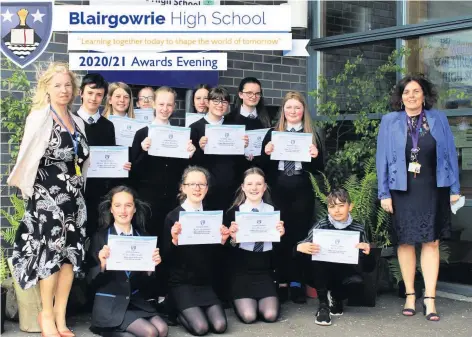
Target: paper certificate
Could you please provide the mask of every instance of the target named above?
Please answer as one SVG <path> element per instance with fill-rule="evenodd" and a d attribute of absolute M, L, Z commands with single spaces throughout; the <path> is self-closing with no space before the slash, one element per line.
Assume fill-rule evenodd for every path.
<path fill-rule="evenodd" d="M 131 147 L 132 145 L 135 134 L 138 130 L 149 125 L 147 124 L 149 123 L 137 121 L 136 119 L 130 119 L 132 118 L 110 115 L 109 120 L 113 122 L 115 130 L 116 145 Z"/>
<path fill-rule="evenodd" d="M 312 255 L 312 260 L 322 261 L 335 263 L 358 264 L 359 250 L 356 246 L 360 241 L 360 232 L 354 231 L 337 230 L 315 229 L 313 231 L 313 243 L 320 245 L 320 252 L 316 254 Z"/>
<path fill-rule="evenodd" d="M 263 140 L 269 129 L 267 128 L 268 129 L 264 129 L 252 130 L 246 131 L 247 136 L 248 134 L 249 140 L 248 147 L 245 148 L 245 155 L 247 156 L 251 155 L 256 156 L 260 156 L 261 154 L 262 148 L 262 144 Z"/>
<path fill-rule="evenodd" d="M 128 147 L 122 146 L 90 146 L 90 166 L 87 172 L 87 178 L 119 178 L 128 177 L 128 171 L 123 168 L 124 164 L 129 161 L 128 156 Z"/>
<path fill-rule="evenodd" d="M 310 146 L 313 142 L 312 139 L 313 135 L 310 133 L 286 132 L 277 132 L 273 131 L 272 134 L 272 138 L 271 140 L 274 146 L 274 150 L 271 155 L 271 160 L 280 160 L 304 162 L 310 162 L 312 158 L 311 158 L 309 150 Z"/>
<path fill-rule="evenodd" d="M 237 243 L 250 242 L 280 242 L 280 234 L 276 228 L 277 225 L 280 220 L 280 211 L 275 211 L 273 212 L 236 212 L 235 221 L 238 226 L 238 230 L 236 234 L 236 239 Z"/>
<path fill-rule="evenodd" d="M 143 236 L 132 236 L 110 235 L 108 237 L 108 245 L 110 249 L 110 256 L 107 260 L 106 265 L 107 270 L 141 271 L 155 271 L 155 264 L 152 260 L 152 254 L 157 245 L 157 237 Z"/>
<path fill-rule="evenodd" d="M 204 154 L 223 155 L 244 155 L 244 142 L 243 138 L 245 134 L 245 125 L 211 125 L 207 124 L 205 130 L 205 134 L 208 138 L 208 141 L 204 149 Z"/>
<path fill-rule="evenodd" d="M 211 211 L 189 212 L 185 212 L 181 211 L 179 217 L 179 221 L 183 227 L 178 239 L 178 245 L 214 244 L 221 244 L 221 234 L 220 230 L 223 220 L 223 211 Z"/>
<path fill-rule="evenodd" d="M 167 125 L 149 125 L 149 131 L 148 135 L 151 139 L 151 145 L 148 150 L 148 154 L 154 156 L 177 158 L 189 158 L 189 153 L 187 150 L 190 137 L 190 128 L 186 128 Z"/>
<path fill-rule="evenodd" d="M 185 118 L 185 127 L 189 127 L 192 124 L 204 117 L 206 115 L 203 113 L 186 113 Z"/>
<path fill-rule="evenodd" d="M 135 119 L 138 121 L 145 122 L 149 124 L 154 120 L 154 109 L 135 109 L 134 111 L 135 115 Z"/>

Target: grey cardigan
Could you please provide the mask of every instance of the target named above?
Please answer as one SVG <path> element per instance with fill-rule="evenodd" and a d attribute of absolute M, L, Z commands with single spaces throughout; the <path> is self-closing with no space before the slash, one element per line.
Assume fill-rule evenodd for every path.
<path fill-rule="evenodd" d="M 26 120 L 25 129 L 18 156 L 17 161 L 7 181 L 8 185 L 18 187 L 22 193 L 24 199 L 33 197 L 33 187 L 36 177 L 40 161 L 46 150 L 47 149 L 53 126 L 53 120 L 49 105 L 42 109 L 31 111 Z M 71 116 L 81 132 L 85 137 L 85 129 L 83 120 L 79 117 L 71 114 Z M 82 172 L 85 184 L 87 172 L 89 165 L 89 158 L 83 163 Z"/>

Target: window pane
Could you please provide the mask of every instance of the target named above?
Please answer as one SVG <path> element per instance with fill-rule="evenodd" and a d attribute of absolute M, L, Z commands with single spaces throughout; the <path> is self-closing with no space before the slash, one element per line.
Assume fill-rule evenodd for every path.
<path fill-rule="evenodd" d="M 392 27 L 396 25 L 396 1 L 320 1 L 322 22 L 321 25 L 321 36 L 326 37 L 349 33 L 362 32 L 380 28 Z"/>
<path fill-rule="evenodd" d="M 437 86 L 440 98 L 436 108 L 445 109 L 472 108 L 471 102 L 472 92 L 472 30 L 463 30 L 465 31 L 447 33 L 421 37 L 417 39 L 408 40 L 406 45 L 413 51 L 407 62 L 407 67 L 410 72 L 418 72 L 423 73 Z"/>
<path fill-rule="evenodd" d="M 407 23 L 412 24 L 424 22 L 429 20 L 450 18 L 455 17 L 459 17 L 469 15 L 472 13 L 472 1 L 430 1 L 407 1 Z"/>

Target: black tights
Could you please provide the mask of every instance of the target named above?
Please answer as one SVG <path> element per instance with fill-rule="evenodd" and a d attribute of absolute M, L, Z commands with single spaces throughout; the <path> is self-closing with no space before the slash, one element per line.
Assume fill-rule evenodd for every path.
<path fill-rule="evenodd" d="M 168 333 L 168 327 L 166 323 L 158 316 L 153 316 L 152 318 L 148 319 L 141 318 L 136 320 L 128 326 L 126 332 L 109 332 L 103 333 L 103 337 L 167 337 Z"/>
<path fill-rule="evenodd" d="M 279 313 L 279 301 L 277 297 L 273 296 L 272 297 L 268 297 L 257 300 L 249 298 L 245 298 L 233 300 L 235 312 L 240 320 L 244 323 L 249 324 L 255 322 L 257 319 L 258 315 L 266 322 L 274 322 L 277 320 Z"/>
<path fill-rule="evenodd" d="M 178 316 L 179 322 L 192 334 L 196 336 L 203 336 L 211 329 L 215 333 L 221 334 L 225 332 L 227 328 L 227 321 L 225 313 L 221 305 L 214 305 L 204 309 L 197 307 L 188 308 L 179 313 Z"/>

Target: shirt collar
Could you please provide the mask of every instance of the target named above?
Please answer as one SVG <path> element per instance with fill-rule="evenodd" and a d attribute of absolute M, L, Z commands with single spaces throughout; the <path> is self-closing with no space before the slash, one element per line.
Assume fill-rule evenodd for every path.
<path fill-rule="evenodd" d="M 241 105 L 240 112 L 241 115 L 245 117 L 249 117 L 249 115 L 254 115 L 256 117 L 258 116 L 257 111 L 257 109 L 255 108 L 251 111 L 246 110 L 243 106 L 244 105 Z"/>
<path fill-rule="evenodd" d="M 220 121 L 216 122 L 210 121 L 208 117 L 208 115 L 207 113 L 204 117 L 204 118 L 209 124 L 214 125 L 222 125 L 224 120 L 224 116 L 222 117 Z"/>
<path fill-rule="evenodd" d="M 350 213 L 349 214 L 348 219 L 344 222 L 338 221 L 332 218 L 331 215 L 328 214 L 328 219 L 331 224 L 337 229 L 344 229 L 350 226 L 353 220 Z"/>
<path fill-rule="evenodd" d="M 239 210 L 243 212 L 250 212 L 255 208 L 260 212 L 262 212 L 264 207 L 264 203 L 262 200 L 259 205 L 255 206 L 254 206 L 251 204 L 246 200 L 243 204 L 240 205 Z"/>
<path fill-rule="evenodd" d="M 133 228 L 131 224 L 130 231 L 129 233 L 125 233 L 115 224 L 114 225 L 115 230 L 117 234 L 117 235 L 121 235 L 121 233 L 123 233 L 126 235 L 133 235 Z"/>
<path fill-rule="evenodd" d="M 287 122 L 286 126 L 286 130 L 289 131 L 293 128 L 296 130 L 294 131 L 299 131 L 303 129 L 303 127 L 302 123 L 295 124 L 291 124 Z"/>
<path fill-rule="evenodd" d="M 160 120 L 154 119 L 152 123 L 150 124 L 157 125 L 170 125 L 169 121 L 168 119 L 166 123 L 164 123 Z"/>
<path fill-rule="evenodd" d="M 95 124 L 101 116 L 101 115 L 98 109 L 95 114 L 92 115 L 88 114 L 81 106 L 77 112 L 80 117 L 88 124 L 90 124 L 89 122 L 89 118 L 92 117 L 94 121 Z"/>
<path fill-rule="evenodd" d="M 198 211 L 203 211 L 203 207 L 202 202 L 200 205 L 198 209 L 194 209 L 190 204 L 190 202 L 186 199 L 182 204 L 181 206 L 184 210 L 189 212 Z"/>

